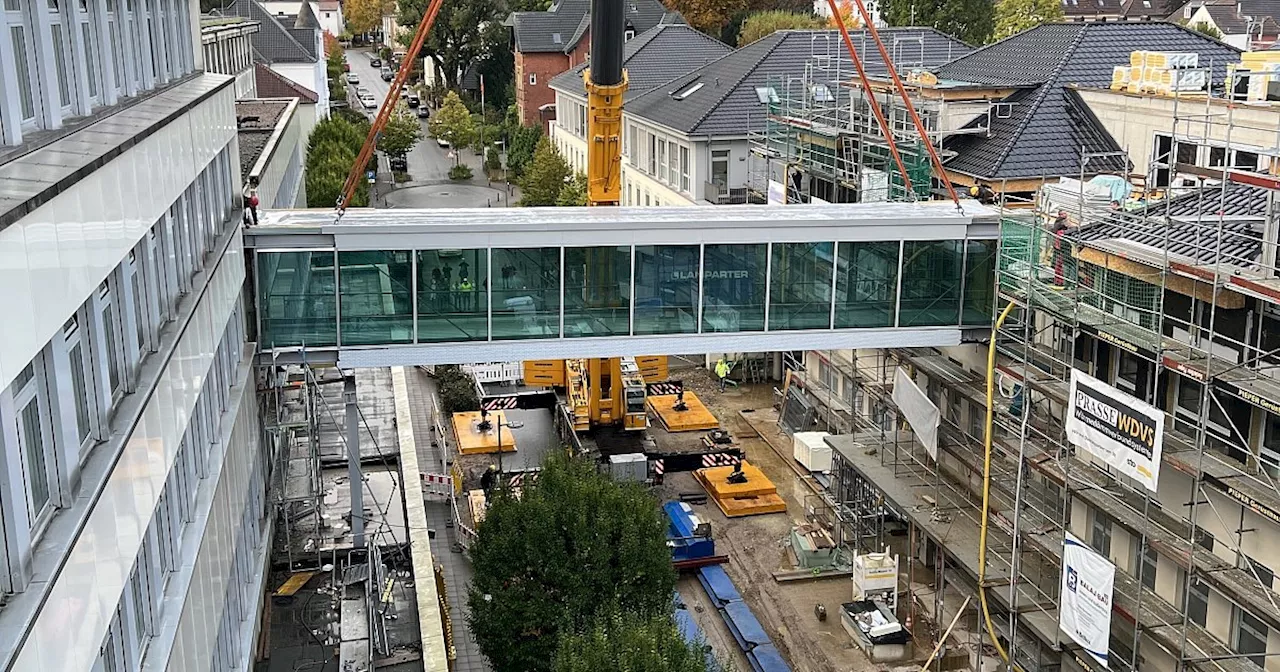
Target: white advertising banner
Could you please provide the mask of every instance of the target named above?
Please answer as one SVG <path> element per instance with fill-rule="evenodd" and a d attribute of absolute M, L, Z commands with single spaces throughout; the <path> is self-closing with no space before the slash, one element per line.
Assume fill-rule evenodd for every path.
<path fill-rule="evenodd" d="M 940 413 L 937 407 L 900 366 L 896 370 L 892 398 L 931 457 L 936 461 L 938 451 L 937 436 L 940 419 Z"/>
<path fill-rule="evenodd" d="M 1071 369 L 1070 396 L 1066 425 L 1068 441 L 1139 482 L 1150 491 L 1156 492 L 1161 458 L 1165 414 L 1159 409 L 1078 370 Z"/>
<path fill-rule="evenodd" d="M 1115 565 L 1068 532 L 1064 537 L 1063 569 L 1060 604 L 1060 628 L 1105 668 L 1108 664 L 1108 650 L 1115 570 Z"/>
<path fill-rule="evenodd" d="M 786 204 L 787 201 L 785 185 L 781 182 L 771 180 L 768 182 L 767 203 L 771 205 L 777 205 Z"/>

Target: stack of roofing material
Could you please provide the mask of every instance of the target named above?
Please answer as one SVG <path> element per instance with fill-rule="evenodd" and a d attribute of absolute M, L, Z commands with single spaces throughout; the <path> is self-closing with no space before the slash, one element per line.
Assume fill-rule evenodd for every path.
<path fill-rule="evenodd" d="M 1199 54 L 1192 52 L 1161 52 L 1137 50 L 1132 52 L 1124 86 L 1118 88 L 1116 79 L 1119 75 L 1119 67 L 1113 73 L 1112 89 L 1124 88 L 1130 92 L 1169 95 L 1180 93 L 1205 91 L 1207 84 L 1207 72 L 1198 68 Z"/>
<path fill-rule="evenodd" d="M 1271 83 L 1280 83 L 1280 52 L 1268 50 L 1267 51 L 1247 52 L 1241 54 L 1241 64 L 1228 64 L 1228 72 L 1229 90 L 1235 91 L 1234 81 L 1239 77 L 1247 76 L 1247 101 L 1267 101 Z"/>
<path fill-rule="evenodd" d="M 699 569 L 698 579 L 716 607 L 738 645 L 745 655 L 754 672 L 791 672 L 790 668 L 774 646 L 758 620 L 746 604 L 721 566 L 711 565 Z"/>

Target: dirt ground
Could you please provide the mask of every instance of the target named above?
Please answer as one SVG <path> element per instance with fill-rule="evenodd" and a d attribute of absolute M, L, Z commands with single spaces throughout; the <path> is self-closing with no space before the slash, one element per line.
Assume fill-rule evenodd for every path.
<path fill-rule="evenodd" d="M 713 503 L 693 506 L 700 516 L 711 524 L 718 553 L 730 556 L 726 570 L 776 645 L 797 672 L 859 672 L 880 669 L 862 654 L 838 622 L 839 604 L 851 600 L 852 584 L 848 578 L 778 584 L 771 575 L 776 571 L 792 569 L 785 549 L 791 526 L 804 518 L 804 497 L 810 493 L 787 464 L 739 415 L 740 410 L 771 408 L 774 390 L 770 384 L 730 388 L 722 394 L 708 371 L 682 371 L 685 387 L 692 389 L 742 445 L 748 461 L 763 470 L 789 505 L 787 513 L 727 519 Z M 679 493 L 702 490 L 689 473 L 668 475 L 658 494 L 664 499 L 678 497 Z M 814 613 L 817 604 L 824 604 L 829 618 L 821 623 Z M 731 639 L 727 642 L 728 650 L 737 651 Z M 715 638 L 708 632 L 709 641 L 716 647 Z"/>

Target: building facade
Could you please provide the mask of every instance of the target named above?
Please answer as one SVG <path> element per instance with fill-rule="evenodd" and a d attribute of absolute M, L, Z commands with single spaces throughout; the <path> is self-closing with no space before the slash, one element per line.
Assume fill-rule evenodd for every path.
<path fill-rule="evenodd" d="M 9 3 L 0 39 L 0 116 L 4 133 L 0 173 L 11 190 L 0 206 L 0 249 L 6 250 L 4 319 L 0 334 L 0 668 L 8 670 L 246 670 L 251 668 L 271 522 L 265 515 L 266 458 L 261 441 L 241 303 L 244 282 L 233 77 L 205 71 L 197 2 L 81 3 Z"/>
<path fill-rule="evenodd" d="M 258 31 L 259 23 L 233 17 L 223 18 L 203 17 L 201 21 L 201 41 L 206 71 L 234 76 L 236 80 L 235 88 L 237 99 L 253 98 L 257 96 L 251 36 Z"/>

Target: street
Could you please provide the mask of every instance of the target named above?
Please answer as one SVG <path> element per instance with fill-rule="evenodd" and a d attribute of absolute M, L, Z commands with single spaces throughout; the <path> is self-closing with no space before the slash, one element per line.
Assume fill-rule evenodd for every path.
<path fill-rule="evenodd" d="M 439 146 L 426 129 L 427 119 L 422 119 L 423 138 L 407 155 L 408 172 L 411 179 L 392 188 L 389 181 L 383 183 L 381 175 L 377 188 L 377 205 L 382 207 L 417 208 L 508 207 L 508 198 L 504 183 L 495 183 L 490 186 L 484 175 L 482 158 L 469 148 L 462 151 L 462 161 L 472 168 L 474 177 L 466 181 L 449 180 L 448 172 L 456 160 L 449 156 L 451 150 Z M 381 79 L 380 70 L 370 65 L 370 49 L 347 50 L 346 57 L 351 69 L 360 79 L 359 87 L 367 88 L 381 104 L 387 94 L 391 85 Z M 377 114 L 376 108 L 364 108 L 362 112 L 371 117 Z"/>

